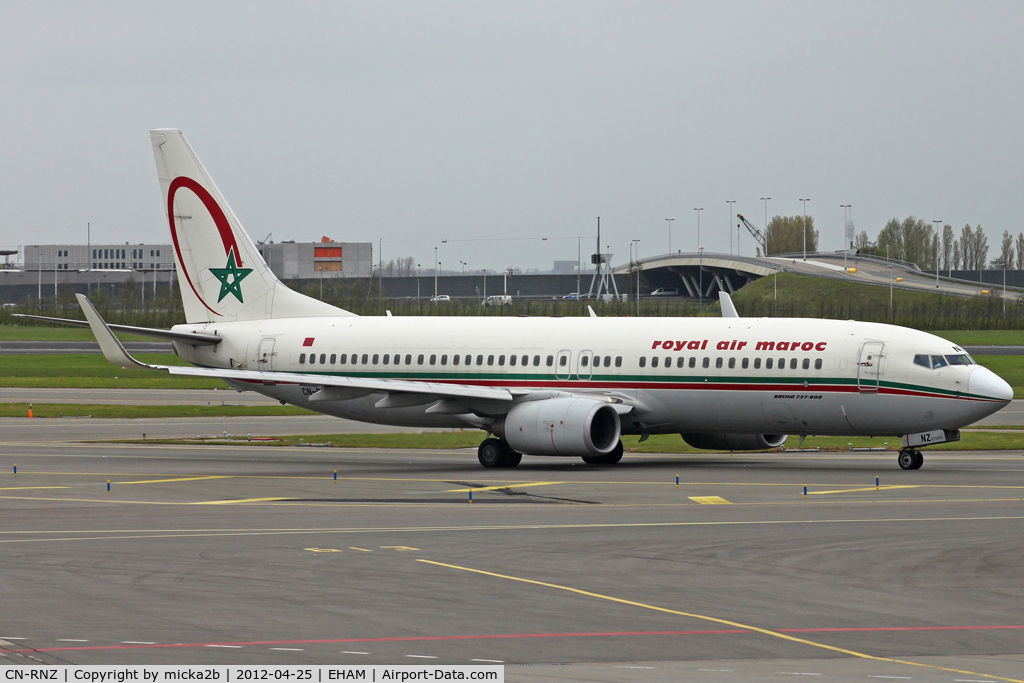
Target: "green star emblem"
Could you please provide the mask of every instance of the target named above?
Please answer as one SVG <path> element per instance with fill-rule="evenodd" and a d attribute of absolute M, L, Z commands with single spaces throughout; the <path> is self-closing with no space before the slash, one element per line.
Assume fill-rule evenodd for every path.
<path fill-rule="evenodd" d="M 243 279 L 252 272 L 253 269 L 247 268 L 237 268 L 236 263 L 234 250 L 229 251 L 227 263 L 225 268 L 210 268 L 211 273 L 221 282 L 221 288 L 217 302 L 220 303 L 229 293 L 235 296 L 240 303 L 244 303 L 241 290 L 240 284 Z"/>

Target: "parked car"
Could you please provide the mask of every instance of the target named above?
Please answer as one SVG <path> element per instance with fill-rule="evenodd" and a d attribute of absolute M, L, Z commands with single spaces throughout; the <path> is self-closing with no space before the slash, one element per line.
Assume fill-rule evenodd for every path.
<path fill-rule="evenodd" d="M 430 301 L 435 303 L 442 302 L 450 302 L 451 300 L 450 295 L 438 295 L 431 298 Z"/>
<path fill-rule="evenodd" d="M 581 297 L 580 296 L 578 292 L 574 292 L 561 297 L 565 300 L 577 300 Z"/>
<path fill-rule="evenodd" d="M 651 297 L 660 297 L 679 296 L 680 293 L 678 288 L 658 288 L 651 293 Z"/>
<path fill-rule="evenodd" d="M 495 295 L 487 297 L 482 303 L 486 307 L 512 305 L 512 297 L 509 295 Z"/>

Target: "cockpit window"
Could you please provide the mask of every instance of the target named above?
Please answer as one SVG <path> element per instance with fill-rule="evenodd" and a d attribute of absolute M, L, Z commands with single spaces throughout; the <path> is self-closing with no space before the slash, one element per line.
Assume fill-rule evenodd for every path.
<path fill-rule="evenodd" d="M 938 369 L 947 366 L 948 364 L 944 357 L 935 355 L 931 357 L 932 363 L 932 369 Z"/>
<path fill-rule="evenodd" d="M 970 365 L 975 364 L 972 358 L 966 354 L 960 354 L 956 355 L 947 355 L 945 357 L 949 365 Z"/>
<path fill-rule="evenodd" d="M 930 369 L 930 362 L 928 356 L 923 354 L 919 354 L 914 356 L 914 364 Z"/>

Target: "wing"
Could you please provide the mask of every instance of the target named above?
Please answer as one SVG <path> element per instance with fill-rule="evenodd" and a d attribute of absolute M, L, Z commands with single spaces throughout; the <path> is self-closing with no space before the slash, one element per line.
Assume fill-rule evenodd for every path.
<path fill-rule="evenodd" d="M 143 363 L 133 358 L 112 332 L 90 300 L 82 294 L 75 294 L 106 359 L 116 365 L 126 368 L 135 368 L 165 371 L 173 375 L 208 377 L 269 385 L 284 384 L 297 384 L 321 389 L 310 400 L 340 400 L 368 395 L 374 393 L 387 393 L 386 397 L 377 403 L 378 407 L 397 407 L 421 404 L 444 399 L 463 399 L 490 400 L 511 402 L 514 397 L 513 391 L 504 388 L 403 380 L 360 378 L 284 372 L 265 372 L 248 370 L 154 365 Z M 445 412 L 444 406 L 440 404 L 434 412 Z M 515 395 L 530 393 L 524 390 Z"/>

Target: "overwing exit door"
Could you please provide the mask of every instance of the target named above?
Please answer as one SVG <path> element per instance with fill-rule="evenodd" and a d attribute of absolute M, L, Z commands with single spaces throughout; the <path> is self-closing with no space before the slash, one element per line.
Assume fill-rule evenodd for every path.
<path fill-rule="evenodd" d="M 257 360 L 257 370 L 267 372 L 272 370 L 273 360 L 273 351 L 275 340 L 274 338 L 265 338 L 261 340 Z"/>

